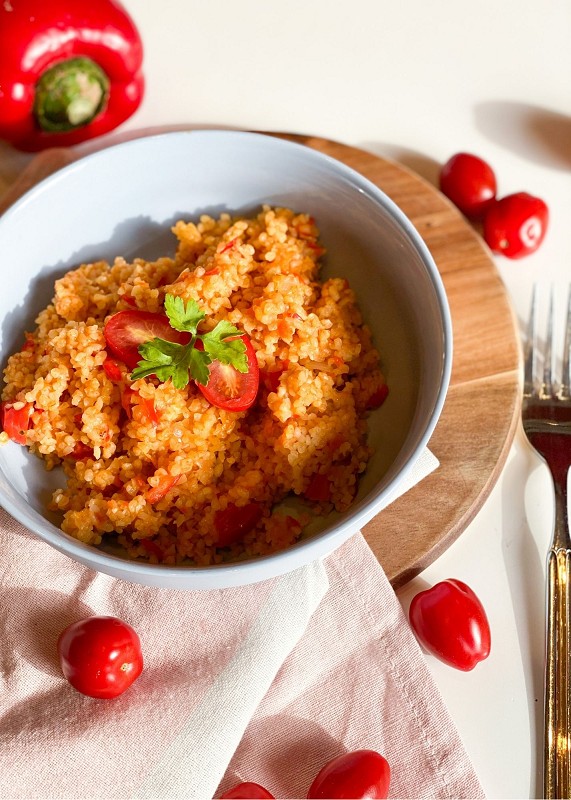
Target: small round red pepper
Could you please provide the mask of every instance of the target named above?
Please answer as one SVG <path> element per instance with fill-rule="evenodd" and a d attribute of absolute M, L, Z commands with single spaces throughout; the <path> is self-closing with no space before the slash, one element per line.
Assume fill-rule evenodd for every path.
<path fill-rule="evenodd" d="M 141 39 L 132 19 L 121 5 L 113 0 L 92 0 L 84 3 L 71 0 L 6 0 L 0 7 L 0 136 L 21 150 L 34 151 L 53 146 L 70 146 L 111 131 L 133 114 L 140 104 L 144 91 L 144 80 L 141 70 L 143 51 Z"/>
<path fill-rule="evenodd" d="M 463 671 L 469 671 L 489 656 L 491 645 L 491 636 L 489 622 L 482 603 L 472 589 L 462 581 L 455 579 L 447 579 L 415 595 L 409 608 L 409 619 L 415 635 L 426 650 L 448 665 Z"/>

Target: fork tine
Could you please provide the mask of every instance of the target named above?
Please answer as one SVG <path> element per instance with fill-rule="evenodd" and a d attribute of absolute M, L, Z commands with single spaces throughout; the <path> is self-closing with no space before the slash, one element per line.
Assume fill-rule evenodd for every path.
<path fill-rule="evenodd" d="M 534 284 L 532 292 L 532 296 L 526 338 L 524 356 L 524 394 L 530 396 L 534 394 L 535 385 L 534 381 L 535 367 L 535 327 L 536 305 L 536 285 Z"/>
<path fill-rule="evenodd" d="M 561 389 L 561 395 L 562 399 L 569 399 L 571 396 L 571 361 L 570 357 L 571 345 L 571 284 L 568 291 L 564 344 L 562 368 Z"/>
<path fill-rule="evenodd" d="M 552 373 L 553 351 L 552 352 L 553 329 L 553 311 L 554 307 L 553 288 L 551 288 L 548 315 L 546 340 L 544 354 L 544 365 L 543 376 L 542 395 L 553 396 Z"/>

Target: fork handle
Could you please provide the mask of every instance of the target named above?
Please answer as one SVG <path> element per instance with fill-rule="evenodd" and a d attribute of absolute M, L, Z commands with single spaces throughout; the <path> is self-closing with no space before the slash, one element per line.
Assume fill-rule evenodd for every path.
<path fill-rule="evenodd" d="M 544 798 L 571 798 L 571 643 L 570 614 L 571 578 L 571 545 L 569 534 L 566 491 L 556 484 L 556 512 L 553 544 L 548 553 L 547 562 L 547 627 L 546 650 L 545 705 Z"/>

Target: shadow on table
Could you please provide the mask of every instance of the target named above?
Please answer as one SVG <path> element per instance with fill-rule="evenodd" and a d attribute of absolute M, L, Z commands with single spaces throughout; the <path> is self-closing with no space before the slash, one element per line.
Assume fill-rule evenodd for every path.
<path fill-rule="evenodd" d="M 322 766 L 332 758 L 337 756 L 345 749 L 323 727 L 307 718 L 283 713 L 252 720 L 229 765 L 227 772 L 215 794 L 216 798 L 240 782 L 249 778 L 241 773 L 245 765 L 263 764 L 269 789 L 276 793 L 276 797 L 304 798 L 312 780 Z"/>
<path fill-rule="evenodd" d="M 548 109 L 511 101 L 488 101 L 477 105 L 474 110 L 474 119 L 477 129 L 490 140 L 506 149 L 543 166 L 555 169 L 571 169 L 571 116 L 558 113 Z"/>
<path fill-rule="evenodd" d="M 542 797 L 543 723 L 543 684 L 544 662 L 543 634 L 545 626 L 545 576 L 543 560 L 528 520 L 525 498 L 527 477 L 535 462 L 534 457 L 523 439 L 523 435 L 514 439 L 514 447 L 520 458 L 507 464 L 504 475 L 503 494 L 502 549 L 512 602 L 524 673 L 529 712 L 529 724 L 532 740 L 531 746 L 530 797 Z M 545 530 L 545 551 L 547 552 L 549 533 Z M 521 522 L 513 518 L 521 510 Z M 539 638 L 541 646 L 536 646 Z"/>
<path fill-rule="evenodd" d="M 411 170 L 432 185 L 437 188 L 439 184 L 439 174 L 442 164 L 426 155 L 417 151 L 388 143 L 384 143 L 376 141 L 365 141 L 358 143 L 358 147 L 381 157 L 395 162 Z"/>

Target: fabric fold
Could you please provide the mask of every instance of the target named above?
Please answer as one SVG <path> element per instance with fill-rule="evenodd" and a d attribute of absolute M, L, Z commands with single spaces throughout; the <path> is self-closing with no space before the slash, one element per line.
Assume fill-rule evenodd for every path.
<path fill-rule="evenodd" d="M 270 593 L 232 659 L 214 679 L 202 700 L 194 709 L 185 725 L 154 767 L 134 796 L 143 800 L 160 800 L 168 798 L 211 798 L 252 716 L 285 659 L 302 636 L 312 615 L 327 591 L 328 581 L 322 562 L 314 563 L 276 579 Z"/>
<path fill-rule="evenodd" d="M 369 747 L 385 754 L 393 770 L 392 797 L 482 797 L 482 792 L 465 751 L 386 576 L 359 532 L 329 557 L 277 578 L 238 588 L 196 592 L 138 586 L 91 571 L 49 547 L 0 509 L 0 686 L 0 796 L 6 800 L 142 799 L 212 798 L 244 779 L 266 784 L 276 797 L 303 797 L 315 772 L 329 759 L 347 750 Z M 91 614 L 116 615 L 135 627 L 141 639 L 145 661 L 144 673 L 129 690 L 113 701 L 95 700 L 79 695 L 62 677 L 57 658 L 56 639 L 65 625 Z M 427 450 L 418 460 L 401 490 L 405 491 L 438 466 L 438 460 Z"/>

